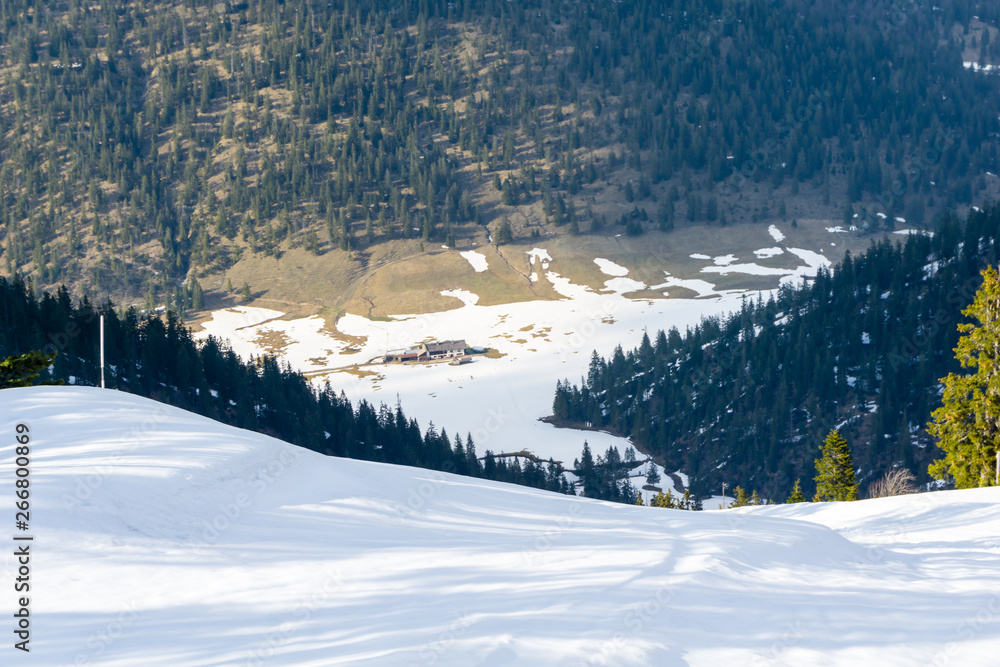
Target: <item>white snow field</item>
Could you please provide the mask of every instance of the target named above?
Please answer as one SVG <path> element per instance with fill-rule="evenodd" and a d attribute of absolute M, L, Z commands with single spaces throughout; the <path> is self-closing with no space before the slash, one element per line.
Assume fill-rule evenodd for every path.
<path fill-rule="evenodd" d="M 275 320 L 252 308 L 241 307 L 215 312 L 202 333 L 227 339 L 242 358 L 267 352 L 276 334 L 287 343 L 277 353 L 297 370 L 316 373 L 316 382 L 327 381 L 354 401 L 395 404 L 398 396 L 407 415 L 417 418 L 424 429 L 431 422 L 453 434 L 471 433 L 479 451 L 514 452 L 526 449 L 539 456 L 571 464 L 580 454 L 585 439 L 598 454 L 614 444 L 623 452 L 629 441 L 603 432 L 560 429 L 537 420 L 550 414 L 556 382 L 565 377 L 579 383 L 595 348 L 607 356 L 620 343 L 626 348 L 638 344 L 645 329 L 652 335 L 660 328 L 695 326 L 703 316 L 739 309 L 742 292 L 719 293 L 706 281 L 675 281 L 669 278 L 664 285 L 702 288 L 708 299 L 632 300 L 622 294 L 646 285 L 626 277 L 610 278 L 601 292 L 576 284 L 546 268 L 551 260 L 543 249 L 533 250 L 534 266 L 566 298 L 489 306 L 477 305 L 478 296 L 466 290 L 449 290 L 442 293 L 462 301 L 462 308 L 436 313 L 398 316 L 389 321 L 376 321 L 348 313 L 337 322 L 337 329 L 351 340 L 338 339 L 323 329 L 321 317 Z M 502 358 L 473 357 L 472 364 L 379 365 L 363 366 L 370 376 L 335 371 L 380 357 L 390 350 L 406 348 L 429 339 L 443 340 L 464 339 L 470 347 L 493 348 Z"/>
<path fill-rule="evenodd" d="M 30 427 L 31 534 L 30 654 L 20 659 L 8 643 L 3 664 L 200 667 L 205 666 L 613 665 L 617 666 L 744 665 L 995 665 L 1000 645 L 1000 489 L 946 492 L 855 503 L 784 506 L 700 513 L 616 505 L 412 468 L 326 457 L 128 394 L 91 388 L 40 387 L 0 390 L 0 501 L 13 524 L 15 424 Z M 16 568 L 9 526 L 0 558 L 9 643 Z"/>
<path fill-rule="evenodd" d="M 773 269 L 750 263 L 733 264 L 735 256 L 703 256 L 709 262 L 699 278 L 680 279 L 664 271 L 664 282 L 649 287 L 669 294 L 672 288 L 693 289 L 698 299 L 633 299 L 625 295 L 648 286 L 628 276 L 629 269 L 601 257 L 593 261 L 608 278 L 602 291 L 574 283 L 558 273 L 558 259 L 541 247 L 525 252 L 531 267 L 531 282 L 548 281 L 563 298 L 488 306 L 477 305 L 478 296 L 464 289 L 441 292 L 462 302 L 461 308 L 437 313 L 397 316 L 388 321 L 376 321 L 352 314 L 344 315 L 335 326 L 349 340 L 326 331 L 320 317 L 283 321 L 275 311 L 242 306 L 214 313 L 201 334 L 230 340 L 234 350 L 243 357 L 273 351 L 298 370 L 312 374 L 317 382 L 328 381 L 353 401 L 395 404 L 398 396 L 408 416 L 415 417 L 425 429 L 431 421 L 451 433 L 472 434 L 479 451 L 516 452 L 523 450 L 570 465 L 580 455 L 585 438 L 597 455 L 614 445 L 623 453 L 629 441 L 606 433 L 560 429 L 537 420 L 550 414 L 556 382 L 566 377 L 577 384 L 587 371 L 592 350 L 608 357 L 619 343 L 625 350 L 638 345 L 645 330 L 652 336 L 660 329 L 695 327 L 702 317 L 737 310 L 746 291 L 717 289 L 710 272 L 780 276 L 781 282 L 799 282 L 830 262 L 817 252 L 792 248 L 767 248 L 767 256 L 788 252 L 800 264 L 797 268 Z M 493 348 L 501 358 L 473 357 L 473 363 L 455 367 L 446 364 L 361 366 L 366 373 L 344 372 L 348 367 L 382 357 L 387 351 L 407 348 L 424 341 L 464 339 L 470 347 Z M 285 342 L 275 349 L 275 339 Z"/>

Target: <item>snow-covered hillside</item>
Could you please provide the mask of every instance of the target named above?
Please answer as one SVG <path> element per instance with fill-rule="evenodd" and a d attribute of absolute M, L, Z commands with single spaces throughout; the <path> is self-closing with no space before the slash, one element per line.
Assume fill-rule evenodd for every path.
<path fill-rule="evenodd" d="M 1000 490 L 959 491 L 865 502 L 696 513 L 614 505 L 416 469 L 326 457 L 130 395 L 94 388 L 8 389 L 0 392 L 0 503 L 9 522 L 0 564 L 8 641 L 12 643 L 15 424 L 25 423 L 31 433 L 31 652 L 23 664 L 51 665 L 729 665 L 990 665 L 1000 653 Z"/>
<path fill-rule="evenodd" d="M 479 451 L 512 452 L 527 450 L 544 459 L 553 458 L 569 467 L 580 454 L 585 439 L 597 455 L 616 445 L 622 453 L 630 442 L 607 433 L 558 429 L 537 419 L 550 415 L 556 382 L 567 378 L 577 383 L 587 372 L 592 350 L 608 356 L 619 343 L 626 349 L 638 345 L 645 330 L 652 336 L 660 329 L 693 327 L 704 317 L 728 313 L 739 308 L 747 290 L 718 288 L 713 274 L 780 275 L 782 282 L 796 283 L 831 264 L 821 253 L 787 246 L 787 259 L 795 268 L 763 267 L 750 258 L 708 257 L 703 278 L 680 279 L 663 270 L 665 283 L 649 286 L 628 276 L 631 270 L 602 257 L 592 259 L 608 278 L 602 290 L 577 284 L 556 272 L 562 259 L 539 247 L 524 253 L 531 266 L 531 283 L 547 282 L 563 298 L 486 306 L 478 304 L 479 295 L 461 288 L 442 291 L 464 305 L 453 310 L 375 320 L 347 313 L 330 332 L 320 316 L 285 320 L 281 311 L 245 306 L 214 312 L 201 333 L 227 340 L 242 357 L 272 352 L 295 368 L 344 391 L 352 401 L 394 404 L 398 397 L 407 413 L 425 426 L 432 422 L 452 433 L 471 434 Z M 428 341 L 464 339 L 470 347 L 493 348 L 501 358 L 476 357 L 470 365 L 362 365 L 389 352 Z M 645 289 L 666 294 L 683 287 L 704 298 L 632 299 L 630 292 Z M 471 251 L 462 254 L 470 263 L 470 275 L 488 268 L 483 254 Z M 761 244 L 784 240 L 773 224 L 772 239 L 761 231 Z M 765 255 L 785 254 L 785 248 L 762 248 Z"/>

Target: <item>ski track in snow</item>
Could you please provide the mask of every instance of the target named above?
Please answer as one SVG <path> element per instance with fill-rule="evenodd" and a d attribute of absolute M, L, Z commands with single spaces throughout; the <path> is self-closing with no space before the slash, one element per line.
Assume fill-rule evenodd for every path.
<path fill-rule="evenodd" d="M 994 665 L 1000 642 L 1000 488 L 941 492 L 846 503 L 809 503 L 697 512 L 617 505 L 421 469 L 328 457 L 126 393 L 79 387 L 35 387 L 0 391 L 0 432 L 12 434 L 16 423 L 31 424 L 32 503 L 31 664 L 165 667 L 241 665 L 393 667 L 415 665 L 677 666 L 756 665 Z M 0 470 L 14 470 L 14 442 L 9 436 L 0 443 Z M 14 487 L 8 474 L 0 488 L 0 505 L 14 507 Z M 0 569 L 10 577 L 17 566 L 11 547 L 0 558 Z"/>

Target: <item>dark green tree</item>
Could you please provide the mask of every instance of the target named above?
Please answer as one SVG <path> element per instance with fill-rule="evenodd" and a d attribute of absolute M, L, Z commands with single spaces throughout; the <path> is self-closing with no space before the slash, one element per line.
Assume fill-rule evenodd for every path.
<path fill-rule="evenodd" d="M 42 372 L 51 366 L 57 356 L 57 352 L 45 353 L 35 350 L 24 354 L 7 357 L 0 362 L 0 389 L 32 386 L 37 384 L 50 385 L 59 385 L 63 384 L 62 380 L 37 382 Z"/>
<path fill-rule="evenodd" d="M 746 492 L 741 486 L 737 486 L 735 490 L 735 497 L 734 501 L 729 507 L 741 507 L 748 506 L 751 502 L 749 497 Z"/>
<path fill-rule="evenodd" d="M 992 266 L 982 271 L 983 282 L 972 304 L 961 312 L 979 323 L 959 323 L 958 330 L 964 333 L 955 349 L 955 356 L 963 368 L 975 369 L 972 374 L 951 373 L 941 380 L 944 384 L 943 405 L 932 413 L 933 420 L 928 426 L 929 431 L 936 439 L 945 456 L 930 465 L 929 473 L 939 479 L 953 479 L 957 488 L 966 488 L 995 485 L 997 477 L 997 454 L 1000 443 L 1000 277 Z"/>
<path fill-rule="evenodd" d="M 802 503 L 807 501 L 802 492 L 800 480 L 796 479 L 791 493 L 786 502 L 786 504 Z"/>
<path fill-rule="evenodd" d="M 646 483 L 653 486 L 657 485 L 661 481 L 661 477 L 656 463 L 651 461 L 649 471 L 646 478 Z"/>
<path fill-rule="evenodd" d="M 496 227 L 494 242 L 496 246 L 510 244 L 513 240 L 513 236 L 510 224 L 508 220 L 505 217 Z"/>
<path fill-rule="evenodd" d="M 817 491 L 814 500 L 818 502 L 829 501 L 849 501 L 858 499 L 858 484 L 855 477 L 854 465 L 849 445 L 838 430 L 834 429 L 828 434 L 821 449 L 821 458 L 815 460 L 817 474 L 815 478 L 817 485 Z"/>

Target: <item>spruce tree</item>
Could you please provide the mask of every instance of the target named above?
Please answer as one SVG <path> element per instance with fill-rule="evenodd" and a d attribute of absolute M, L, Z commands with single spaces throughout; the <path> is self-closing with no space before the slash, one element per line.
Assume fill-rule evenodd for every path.
<path fill-rule="evenodd" d="M 10 356 L 0 362 L 0 389 L 32 386 L 36 384 L 62 384 L 61 380 L 54 382 L 36 382 L 40 376 L 41 372 L 51 366 L 58 353 L 54 352 L 46 354 L 36 350 L 20 355 Z"/>
<path fill-rule="evenodd" d="M 796 478 L 791 495 L 786 499 L 786 504 L 790 504 L 806 502 L 806 500 L 802 492 L 800 480 Z"/>
<path fill-rule="evenodd" d="M 849 501 L 858 499 L 858 485 L 856 481 L 853 461 L 849 445 L 841 435 L 838 430 L 834 429 L 828 435 L 821 450 L 822 456 L 815 460 L 817 475 L 814 479 L 817 483 L 817 490 L 814 500 L 818 502 L 829 501 Z"/>
<path fill-rule="evenodd" d="M 957 328 L 964 333 L 955 349 L 955 356 L 964 368 L 975 369 L 972 375 L 949 374 L 944 379 L 943 405 L 932 413 L 933 421 L 928 424 L 928 431 L 938 439 L 938 445 L 946 455 L 930 465 L 928 473 L 939 479 L 953 478 L 957 488 L 966 488 L 995 485 L 997 453 L 1000 442 L 1000 277 L 993 267 L 982 270 L 983 282 L 972 304 L 961 313 L 977 320 L 979 324 L 963 323 Z"/>
<path fill-rule="evenodd" d="M 661 477 L 657 465 L 651 461 L 649 471 L 646 478 L 646 482 L 648 485 L 655 486 L 661 481 Z"/>

